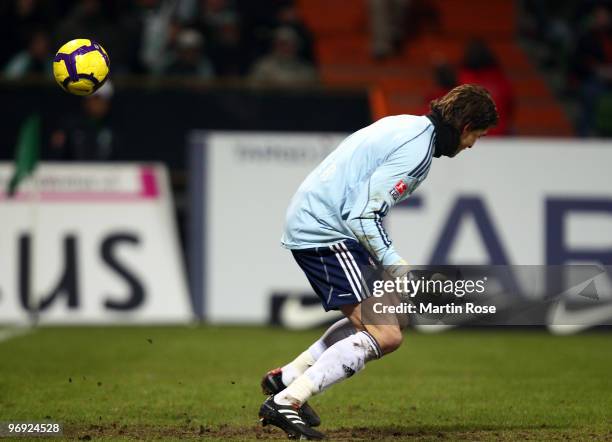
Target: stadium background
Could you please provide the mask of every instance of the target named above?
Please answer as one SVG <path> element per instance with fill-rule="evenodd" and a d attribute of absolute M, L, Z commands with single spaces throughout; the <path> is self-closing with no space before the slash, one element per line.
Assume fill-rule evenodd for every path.
<path fill-rule="evenodd" d="M 503 119 L 493 135 L 454 163 L 442 163 L 410 203 L 387 221 L 392 237 L 414 262 L 425 264 L 441 259 L 472 263 L 513 264 L 560 264 L 582 262 L 612 264 L 610 215 L 612 204 L 612 184 L 607 166 L 612 158 L 611 43 L 610 3 L 605 1 L 481 0 L 390 1 L 382 0 L 189 0 L 77 1 L 9 0 L 0 3 L 1 127 L 0 178 L 0 421 L 51 420 L 65 423 L 67 437 L 161 439 L 204 437 L 239 439 L 279 437 L 281 433 L 256 427 L 259 375 L 291 358 L 321 332 L 317 327 L 331 320 L 316 308 L 304 278 L 278 244 L 286 202 L 303 177 L 343 136 L 385 115 L 427 112 L 427 102 L 463 82 L 479 82 L 491 90 Z M 554 337 L 544 330 L 487 328 L 434 334 L 410 333 L 404 348 L 387 360 L 372 365 L 360 378 L 317 399 L 328 432 L 336 439 L 416 439 L 489 440 L 612 439 L 609 372 L 612 367 L 610 334 L 601 330 Z M 76 37 L 93 38 L 105 47 L 111 58 L 110 84 L 90 99 L 68 96 L 52 81 L 52 54 L 63 42 Z M 26 120 L 40 115 L 40 161 L 36 172 L 10 200 L 5 190 L 13 172 L 13 158 Z M 443 178 L 458 176 L 451 185 Z"/>

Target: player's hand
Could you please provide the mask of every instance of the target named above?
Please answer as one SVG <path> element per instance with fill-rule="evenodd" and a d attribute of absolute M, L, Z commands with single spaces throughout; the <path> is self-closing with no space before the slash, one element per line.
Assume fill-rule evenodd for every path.
<path fill-rule="evenodd" d="M 400 277 L 400 278 L 408 274 L 410 271 L 408 264 L 404 259 L 400 259 L 400 260 L 391 265 L 386 268 L 387 272 L 391 277 L 395 278 Z"/>

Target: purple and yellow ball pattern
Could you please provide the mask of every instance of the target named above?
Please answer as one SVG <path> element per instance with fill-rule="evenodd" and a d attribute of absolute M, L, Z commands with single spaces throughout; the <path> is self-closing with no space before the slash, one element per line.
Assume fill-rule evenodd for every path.
<path fill-rule="evenodd" d="M 74 39 L 63 45 L 58 51 L 55 57 L 53 65 L 53 70 L 55 79 L 62 88 L 70 93 L 83 96 L 92 94 L 104 83 L 109 73 L 110 63 L 108 55 L 102 46 L 90 39 Z"/>

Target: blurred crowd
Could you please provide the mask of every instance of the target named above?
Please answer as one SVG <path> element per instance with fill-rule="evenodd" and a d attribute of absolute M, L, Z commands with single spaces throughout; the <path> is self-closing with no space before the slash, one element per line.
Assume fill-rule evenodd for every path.
<path fill-rule="evenodd" d="M 2 0 L 0 4 L 0 63 L 3 67 L 3 73 L 10 78 L 21 78 L 31 74 L 47 73 L 52 67 L 48 61 L 61 45 L 76 36 L 96 39 L 112 56 L 112 70 L 114 74 L 163 75 L 207 79 L 214 78 L 249 77 L 255 82 L 282 83 L 286 81 L 315 82 L 317 77 L 312 50 L 312 37 L 300 19 L 291 0 L 28 0 Z"/>
<path fill-rule="evenodd" d="M 563 97 L 570 107 L 574 106 L 576 134 L 583 137 L 592 136 L 612 136 L 612 0 L 521 0 L 521 7 L 519 35 L 535 54 L 536 60 L 558 96 Z M 425 95 L 425 103 L 444 94 L 457 85 L 465 83 L 477 83 L 486 87 L 495 99 L 500 115 L 500 123 L 489 133 L 493 135 L 509 135 L 514 133 L 512 125 L 515 115 L 516 98 L 510 81 L 494 53 L 483 39 L 473 39 L 467 43 L 460 64 L 456 67 L 441 60 L 435 64 L 433 75 L 436 87 Z"/>
<path fill-rule="evenodd" d="M 52 77 L 52 57 L 62 44 L 74 38 L 90 38 L 96 40 L 112 55 L 111 66 L 113 76 L 126 75 L 172 78 L 219 79 L 241 78 L 254 84 L 307 84 L 317 82 L 318 78 L 313 55 L 311 34 L 299 18 L 293 0 L 0 0 L 0 69 L 5 78 L 20 79 L 42 75 Z M 121 121 L 113 110 L 114 86 L 108 81 L 99 91 L 83 100 L 79 109 L 49 118 L 49 135 L 45 142 L 44 157 L 48 159 L 93 161 L 115 159 L 124 132 Z"/>
<path fill-rule="evenodd" d="M 472 39 L 466 44 L 462 58 L 458 66 L 454 66 L 443 60 L 437 61 L 434 66 L 433 76 L 434 80 L 434 88 L 425 94 L 423 113 L 427 112 L 431 100 L 441 97 L 459 84 L 473 83 L 482 85 L 490 92 L 497 106 L 499 117 L 498 125 L 488 131 L 488 135 L 511 135 L 514 131 L 512 124 L 515 114 L 515 95 L 510 80 L 493 52 L 483 39 Z"/>
<path fill-rule="evenodd" d="M 522 35 L 531 45 L 539 50 L 538 58 L 542 68 L 558 75 L 558 87 L 567 98 L 576 100 L 578 107 L 577 131 L 580 136 L 601 135 L 612 136 L 612 0 L 523 0 L 523 19 L 520 31 Z"/>
<path fill-rule="evenodd" d="M 143 75 L 152 77 L 214 79 L 241 78 L 253 84 L 272 84 L 276 85 L 313 84 L 319 81 L 313 49 L 313 36 L 300 17 L 294 0 L 0 0 L 0 70 L 5 77 L 13 79 L 42 74 L 51 76 L 52 64 L 48 62 L 62 44 L 75 37 L 92 38 L 101 43 L 112 56 L 112 75 Z M 556 91 L 576 108 L 576 132 L 582 136 L 600 135 L 612 136 L 612 0 L 515 0 L 520 12 L 518 35 L 535 53 L 543 70 L 552 72 L 561 79 L 547 78 Z M 479 83 L 491 91 L 500 111 L 501 121 L 492 134 L 505 135 L 514 134 L 515 98 L 511 83 L 485 39 L 474 39 L 466 44 L 461 62 L 456 67 L 439 60 L 433 73 L 437 87 L 425 93 L 425 104 L 461 83 Z M 436 31 L 440 25 L 434 4 L 423 0 L 364 0 L 368 10 L 371 58 L 384 64 L 386 58 L 401 55 L 401 50 L 423 28 Z"/>

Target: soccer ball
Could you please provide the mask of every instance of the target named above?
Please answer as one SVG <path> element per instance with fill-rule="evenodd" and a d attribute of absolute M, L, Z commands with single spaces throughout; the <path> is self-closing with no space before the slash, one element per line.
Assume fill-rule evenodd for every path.
<path fill-rule="evenodd" d="M 110 63 L 108 55 L 101 45 L 90 39 L 74 39 L 63 45 L 58 51 L 54 59 L 53 70 L 55 79 L 60 86 L 65 90 L 70 93 L 83 96 L 92 94 L 104 83 L 108 76 Z"/>

